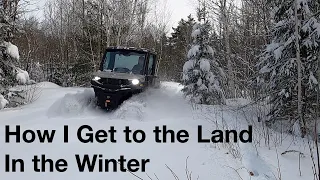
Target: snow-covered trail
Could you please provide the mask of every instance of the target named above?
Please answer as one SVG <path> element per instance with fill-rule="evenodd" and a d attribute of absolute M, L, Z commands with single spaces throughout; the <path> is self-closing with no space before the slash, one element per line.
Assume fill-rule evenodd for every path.
<path fill-rule="evenodd" d="M 156 179 L 164 180 L 175 179 L 166 165 L 172 169 L 181 179 L 186 179 L 186 161 L 188 157 L 188 169 L 192 172 L 193 178 L 203 180 L 212 178 L 221 180 L 238 179 L 239 177 L 231 167 L 238 166 L 236 162 L 230 155 L 226 155 L 224 151 L 215 150 L 208 144 L 198 144 L 197 139 L 197 125 L 209 126 L 208 122 L 197 119 L 188 103 L 181 96 L 179 86 L 174 83 L 163 83 L 160 89 L 148 92 L 125 103 L 120 109 L 113 113 L 107 113 L 91 106 L 85 97 L 90 95 L 93 90 L 80 88 L 62 88 L 46 83 L 42 90 L 40 98 L 32 104 L 16 109 L 8 109 L 0 112 L 0 142 L 2 146 L 0 150 L 0 175 L 1 179 L 32 180 L 57 179 L 62 180 L 81 179 L 104 179 L 121 180 L 138 179 L 131 174 L 119 172 L 115 173 L 86 172 L 80 173 L 77 166 L 75 154 L 79 154 L 82 158 L 85 153 L 89 155 L 100 154 L 106 159 L 117 159 L 122 155 L 127 159 L 150 159 L 150 163 L 146 164 L 146 172 L 135 173 L 143 179 L 148 179 L 147 174 Z M 35 142 L 30 144 L 24 143 L 11 143 L 5 144 L 5 125 L 10 125 L 13 131 L 16 125 L 21 125 L 21 131 L 29 129 L 34 130 L 38 129 L 57 130 L 52 144 Z M 79 142 L 77 135 L 77 131 L 81 125 L 90 125 L 95 132 L 102 129 L 107 131 L 113 125 L 117 131 L 115 138 L 117 143 L 106 142 L 101 144 L 96 142 L 87 144 Z M 66 159 L 68 163 L 68 169 L 65 173 L 49 172 L 48 166 L 46 173 L 34 173 L 32 159 L 34 155 L 43 155 L 54 160 Z M 155 126 L 164 126 L 177 132 L 181 130 L 187 130 L 190 137 L 188 143 L 155 143 L 153 131 Z M 25 173 L 4 173 L 5 163 L 5 154 L 10 154 L 11 158 L 19 158 L 25 161 Z M 142 129 L 147 135 L 145 143 L 126 143 L 123 131 L 127 125 L 132 130 Z M 63 143 L 63 125 L 69 125 L 69 143 Z M 141 103 L 136 101 L 143 99 Z M 208 135 L 208 131 L 203 134 Z"/>

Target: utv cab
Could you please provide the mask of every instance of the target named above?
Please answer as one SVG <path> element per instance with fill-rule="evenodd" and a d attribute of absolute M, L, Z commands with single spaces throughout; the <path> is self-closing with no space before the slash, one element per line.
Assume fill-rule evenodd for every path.
<path fill-rule="evenodd" d="M 98 72 L 94 73 L 94 77 L 91 81 L 91 85 L 94 90 L 98 106 L 104 109 L 109 109 L 111 110 L 116 108 L 123 102 L 128 99 L 135 94 L 140 93 L 150 87 L 159 87 L 160 82 L 157 76 L 158 66 L 157 58 L 155 53 L 149 50 L 145 49 L 132 48 L 120 47 L 110 47 L 106 49 L 100 65 L 100 68 Z"/>

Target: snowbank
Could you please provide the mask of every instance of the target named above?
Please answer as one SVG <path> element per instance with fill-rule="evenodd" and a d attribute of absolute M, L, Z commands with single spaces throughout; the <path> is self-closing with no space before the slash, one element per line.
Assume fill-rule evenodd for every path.
<path fill-rule="evenodd" d="M 197 142 L 197 128 L 200 124 L 204 128 L 203 137 L 210 138 L 212 130 L 223 128 L 239 130 L 249 124 L 253 110 L 249 107 L 238 111 L 234 108 L 213 106 L 200 106 L 196 108 L 192 108 L 183 97 L 180 90 L 184 87 L 179 84 L 172 82 L 161 82 L 161 88 L 151 90 L 136 96 L 126 102 L 112 114 L 94 109 L 93 101 L 94 93 L 92 89 L 78 88 L 62 88 L 52 83 L 45 82 L 39 83 L 43 92 L 37 102 L 20 109 L 14 109 L 0 112 L 0 126 L 21 124 L 25 129 L 55 129 L 62 132 L 63 125 L 67 124 L 70 128 L 70 143 L 63 143 L 63 133 L 56 133 L 56 141 L 50 145 L 44 145 L 36 142 L 30 146 L 26 143 L 14 144 L 16 143 L 1 144 L 0 154 L 7 154 L 24 159 L 28 159 L 36 154 L 44 154 L 52 158 L 64 158 L 70 162 L 74 162 L 74 153 L 81 154 L 102 154 L 103 156 L 116 157 L 123 155 L 134 158 L 149 158 L 153 161 L 148 165 L 147 174 L 155 173 L 159 178 L 152 179 L 174 179 L 165 165 L 171 168 L 181 180 L 186 179 L 186 160 L 188 156 L 188 170 L 192 171 L 192 179 L 209 180 L 209 179 L 228 180 L 242 179 L 247 180 L 276 180 L 280 169 L 282 179 L 302 180 L 307 179 L 313 179 L 312 164 L 306 143 L 299 139 L 293 140 L 286 135 L 276 136 L 277 134 L 270 134 L 270 147 L 265 146 L 263 136 L 259 129 L 260 124 L 256 122 L 254 128 L 254 144 L 211 144 L 202 144 Z M 92 126 L 95 131 L 102 129 L 106 130 L 112 125 L 119 131 L 128 126 L 132 129 L 140 129 L 147 133 L 146 141 L 142 144 L 127 143 L 123 142 L 124 134 L 119 132 L 118 143 L 95 143 L 85 144 L 78 142 L 77 132 L 78 128 L 85 124 Z M 116 179 L 122 180 L 127 179 L 134 179 L 130 173 L 107 173 L 89 172 L 79 173 L 76 169 L 76 164 L 70 163 L 67 173 L 45 173 L 41 175 L 32 172 L 20 173 L 5 173 L 1 174 L 2 179 L 28 180 L 59 179 L 86 179 L 94 177 L 95 180 Z M 186 143 L 155 143 L 152 137 L 154 127 L 165 125 L 176 132 L 183 129 L 190 133 L 190 140 Z M 291 153 L 280 155 L 287 150 L 297 150 L 305 154 L 307 158 L 301 158 L 301 167 L 299 167 L 299 159 L 296 154 Z M 241 106 L 250 102 L 244 99 L 233 99 L 228 101 L 228 105 Z M 278 144 L 277 151 L 273 146 L 273 141 L 280 138 L 284 140 L 282 145 Z M 144 179 L 149 179 L 145 173 L 137 173 Z M 231 152 L 240 153 L 236 160 Z M 0 161 L 5 162 L 4 156 L 0 156 Z M 299 175 L 299 168 L 301 168 L 302 176 Z M 4 164 L 0 165 L 0 169 L 4 169 Z M 1 138 L 4 138 L 4 134 L 0 133 Z M 0 101 L 5 99 L 0 95 Z M 57 117 L 52 120 L 48 117 Z M 261 139 L 261 143 L 256 142 Z"/>
<path fill-rule="evenodd" d="M 253 144 L 240 144 L 240 150 L 242 154 L 242 163 L 247 171 L 249 176 L 255 177 L 255 179 L 260 180 L 276 180 L 272 171 L 269 167 L 271 166 L 266 164 L 266 163 L 252 145 Z"/>
<path fill-rule="evenodd" d="M 62 98 L 58 100 L 48 109 L 47 113 L 48 117 L 54 117 L 68 115 L 74 115 L 81 114 L 87 108 L 94 103 L 94 91 L 91 89 L 84 89 L 86 90 L 73 94 L 67 94 Z"/>
<path fill-rule="evenodd" d="M 61 88 L 62 87 L 54 83 L 48 82 L 40 82 L 42 83 L 38 83 L 38 85 L 45 89 L 57 88 Z"/>
<path fill-rule="evenodd" d="M 139 121 L 143 120 L 146 104 L 146 102 L 145 104 L 141 98 L 140 100 L 140 96 L 136 96 L 138 97 L 133 97 L 133 99 L 130 99 L 126 101 L 114 112 L 115 118 L 125 120 L 139 120 Z"/>
<path fill-rule="evenodd" d="M 161 89 L 151 89 L 143 93 L 134 96 L 121 104 L 121 106 L 112 113 L 108 113 L 108 117 L 111 119 L 132 120 L 142 121 L 148 118 L 153 114 L 157 113 L 159 117 L 164 116 L 163 112 L 164 113 L 170 113 L 170 109 L 172 111 L 176 105 L 176 102 L 171 102 L 173 99 L 173 97 L 179 97 L 175 100 L 179 103 L 181 103 L 181 90 L 183 87 L 179 83 L 171 82 L 161 82 Z M 70 93 L 66 94 L 63 98 L 59 99 L 48 109 L 47 114 L 50 117 L 54 117 L 61 116 L 82 114 L 85 109 L 89 111 L 98 108 L 95 103 L 95 97 L 93 89 L 86 89 L 75 93 Z M 45 88 L 53 88 L 60 87 L 52 83 L 44 82 L 42 86 Z M 179 111 L 174 111 L 173 113 L 174 115 L 179 114 Z M 159 106 L 155 107 L 156 104 L 159 104 Z"/>
<path fill-rule="evenodd" d="M 250 104 L 251 102 L 250 100 L 242 98 L 237 98 L 233 99 L 228 99 L 226 100 L 226 104 L 229 106 L 237 106 L 235 107 L 244 106 Z"/>

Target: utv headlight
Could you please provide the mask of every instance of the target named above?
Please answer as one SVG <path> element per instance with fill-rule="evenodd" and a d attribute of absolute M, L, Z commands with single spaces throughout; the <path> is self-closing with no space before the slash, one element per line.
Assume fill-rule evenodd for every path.
<path fill-rule="evenodd" d="M 97 76 L 93 78 L 93 80 L 97 81 L 101 79 L 101 78 Z"/>
<path fill-rule="evenodd" d="M 137 79 L 133 79 L 132 82 L 133 85 L 137 85 L 141 82 Z"/>

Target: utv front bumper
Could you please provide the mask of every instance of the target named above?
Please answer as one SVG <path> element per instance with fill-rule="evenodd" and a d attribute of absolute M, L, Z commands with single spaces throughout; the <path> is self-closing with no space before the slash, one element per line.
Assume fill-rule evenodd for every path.
<path fill-rule="evenodd" d="M 140 93 L 142 90 L 141 86 L 136 86 L 126 85 L 124 86 L 107 84 L 103 84 L 98 81 L 92 79 L 91 84 L 91 85 L 94 90 L 98 105 L 103 108 L 110 109 L 114 109 L 118 107 L 122 102 L 128 99 L 134 94 Z"/>

